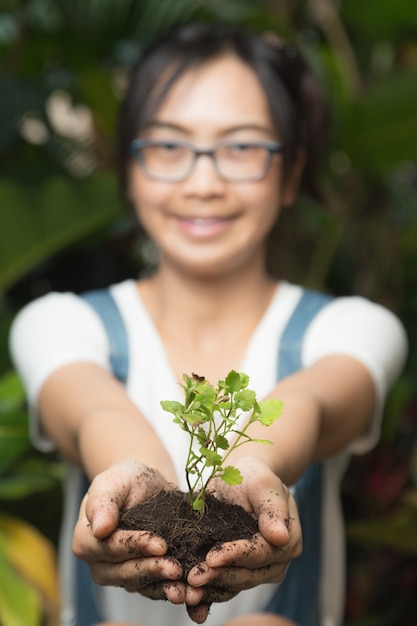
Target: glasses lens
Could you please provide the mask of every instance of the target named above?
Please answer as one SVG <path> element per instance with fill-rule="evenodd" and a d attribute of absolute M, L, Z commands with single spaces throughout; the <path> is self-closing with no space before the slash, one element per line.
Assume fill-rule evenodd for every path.
<path fill-rule="evenodd" d="M 219 172 L 222 177 L 228 180 L 241 181 L 255 180 L 265 175 L 270 163 L 270 153 L 267 148 L 260 146 L 248 144 L 231 144 L 219 148 L 216 152 L 216 158 Z"/>
<path fill-rule="evenodd" d="M 156 143 L 145 145 L 141 148 L 142 164 L 145 170 L 150 176 L 163 180 L 179 180 L 186 177 L 192 165 L 194 156 L 192 149 L 177 143 Z"/>

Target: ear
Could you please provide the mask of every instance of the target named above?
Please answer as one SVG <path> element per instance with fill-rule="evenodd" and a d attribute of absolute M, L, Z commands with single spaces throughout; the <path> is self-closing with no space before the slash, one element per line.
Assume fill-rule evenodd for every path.
<path fill-rule="evenodd" d="M 304 150 L 298 150 L 297 155 L 283 181 L 281 200 L 283 207 L 288 207 L 294 204 L 298 192 L 306 158 Z"/>

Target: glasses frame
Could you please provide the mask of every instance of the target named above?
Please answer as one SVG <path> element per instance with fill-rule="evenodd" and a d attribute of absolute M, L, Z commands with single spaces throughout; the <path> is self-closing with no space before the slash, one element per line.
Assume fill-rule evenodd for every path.
<path fill-rule="evenodd" d="M 169 141 L 147 139 L 133 139 L 128 148 L 129 153 L 140 167 L 146 176 L 155 181 L 172 183 L 177 182 L 182 182 L 191 176 L 198 158 L 202 156 L 207 156 L 211 159 L 218 177 L 226 182 L 255 182 L 262 179 L 268 172 L 271 166 L 273 156 L 284 151 L 285 146 L 277 142 L 267 141 L 224 141 L 216 144 L 210 148 L 204 149 L 197 148 L 189 142 L 181 140 Z M 267 152 L 267 158 L 263 169 L 260 173 L 250 177 L 240 178 L 236 178 L 228 176 L 224 176 L 219 168 L 216 152 L 227 146 L 240 146 L 243 145 L 258 148 L 264 148 Z M 193 158 L 188 169 L 183 175 L 176 177 L 164 176 L 156 175 L 147 169 L 142 153 L 142 149 L 151 146 L 166 145 L 171 144 L 189 149 L 193 154 Z"/>

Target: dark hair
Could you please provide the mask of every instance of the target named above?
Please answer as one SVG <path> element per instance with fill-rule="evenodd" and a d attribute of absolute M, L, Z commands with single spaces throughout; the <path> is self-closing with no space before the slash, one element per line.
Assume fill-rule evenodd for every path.
<path fill-rule="evenodd" d="M 229 52 L 235 54 L 255 72 L 265 92 L 273 119 L 285 147 L 283 161 L 284 173 L 290 169 L 299 149 L 304 149 L 306 158 L 301 183 L 302 189 L 315 197 L 320 196 L 316 179 L 316 171 L 325 118 L 325 107 L 316 80 L 296 47 L 282 42 L 273 34 L 257 35 L 231 24 L 189 23 L 177 27 L 152 45 L 133 70 L 129 87 L 120 110 L 118 142 L 118 165 L 120 192 L 125 198 L 127 181 L 128 147 L 132 139 L 136 138 L 147 125 L 173 85 L 188 70 L 199 66 L 218 56 Z"/>

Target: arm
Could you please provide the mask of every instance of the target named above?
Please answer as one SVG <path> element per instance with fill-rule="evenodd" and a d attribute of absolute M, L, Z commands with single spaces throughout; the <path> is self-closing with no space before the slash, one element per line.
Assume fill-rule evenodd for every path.
<path fill-rule="evenodd" d="M 385 394 L 401 372 L 407 353 L 407 339 L 400 323 L 391 313 L 381 307 L 359 299 L 341 299 L 314 322 L 312 330 L 309 334 L 303 369 L 278 383 L 270 395 L 284 401 L 283 415 L 267 431 L 257 423 L 252 425 L 250 435 L 255 438 L 270 438 L 273 442 L 272 446 L 249 444 L 235 451 L 229 458 L 231 463 L 238 466 L 245 478 L 242 484 L 232 489 L 220 481 L 215 484 L 218 496 L 234 500 L 257 515 L 263 538 L 271 545 L 277 545 L 277 529 L 284 518 L 276 494 L 285 492 L 284 485 L 277 484 L 274 492 L 271 488 L 266 500 L 261 497 L 269 492 L 264 482 L 271 473 L 288 484 L 294 484 L 312 462 L 319 461 L 338 453 L 355 442 L 355 447 L 368 448 L 374 442 Z M 259 582 L 266 582 L 261 560 L 256 563 L 245 555 L 261 555 L 246 547 L 241 554 L 228 545 L 207 554 L 207 570 L 201 573 L 200 583 L 226 586 L 236 579 L 236 564 Z M 192 585 L 198 577 L 198 572 L 193 571 L 188 578 Z M 273 562 L 273 555 L 270 551 L 264 562 Z M 245 585 L 245 576 L 238 577 Z"/>
<path fill-rule="evenodd" d="M 386 394 L 401 373 L 407 354 L 407 337 L 399 320 L 385 308 L 359 297 L 337 298 L 318 314 L 308 328 L 302 344 L 302 369 L 279 382 L 269 395 L 284 401 L 283 415 L 268 431 L 267 436 L 275 442 L 265 450 L 253 445 L 237 450 L 235 459 L 247 453 L 264 458 L 269 467 L 288 484 L 292 484 L 300 477 L 311 462 L 323 460 L 354 444 L 356 448 L 369 449 L 376 441 L 379 423 Z M 265 437 L 265 430 L 258 424 L 254 424 L 250 435 Z"/>
<path fill-rule="evenodd" d="M 228 459 L 229 463 L 239 468 L 244 478 L 241 485 L 231 487 L 219 480 L 215 481 L 216 496 L 234 501 L 257 515 L 263 541 L 257 550 L 248 550 L 248 546 L 243 542 L 233 547 L 226 545 L 209 553 L 206 559 L 206 567 L 193 570 L 188 579 L 191 585 L 202 584 L 237 590 L 263 583 L 280 581 L 285 570 L 279 561 L 277 546 L 290 545 L 296 534 L 292 517 L 293 504 L 285 484 L 293 484 L 304 472 L 311 463 L 337 452 L 365 430 L 369 424 L 375 406 L 375 386 L 369 373 L 357 360 L 337 355 L 324 358 L 308 369 L 300 371 L 277 384 L 270 395 L 283 400 L 284 408 L 281 417 L 268 429 L 255 422 L 248 431 L 252 438 L 270 439 L 274 445 L 261 445 L 255 442 L 237 448 Z M 235 565 L 239 567 L 238 576 Z"/>
<path fill-rule="evenodd" d="M 61 367 L 48 378 L 42 387 L 38 399 L 38 409 L 42 419 L 43 427 L 65 457 L 74 463 L 82 466 L 91 479 L 115 463 L 131 459 L 138 459 L 144 464 L 156 468 L 167 481 L 176 482 L 176 477 L 171 460 L 152 427 L 128 397 L 122 385 L 100 367 L 90 363 L 73 363 Z M 96 444 L 99 436 L 100 446 Z"/>
<path fill-rule="evenodd" d="M 113 377 L 96 365 L 88 363 L 73 363 L 60 368 L 49 377 L 39 392 L 38 406 L 44 429 L 67 459 L 83 467 L 93 481 L 83 501 L 73 539 L 73 549 L 76 555 L 88 563 L 94 578 L 99 584 L 123 586 L 130 591 L 139 591 L 144 595 L 154 598 L 166 598 L 175 603 L 184 601 L 184 584 L 175 582 L 183 575 L 179 564 L 169 559 L 161 559 L 168 548 L 162 539 L 138 532 L 133 537 L 131 532 L 120 530 L 114 533 L 118 523 L 120 510 L 130 508 L 161 488 L 174 488 L 176 481 L 175 472 L 169 456 L 150 424 L 130 401 L 121 385 Z"/>
<path fill-rule="evenodd" d="M 288 485 L 294 484 L 312 462 L 322 460 L 340 451 L 369 428 L 376 404 L 375 385 L 367 369 L 355 359 L 340 354 L 323 358 L 309 368 L 302 370 L 278 383 L 270 395 L 283 401 L 284 405 L 282 416 L 267 430 L 258 423 L 253 424 L 248 432 L 254 438 L 267 438 L 273 441 L 273 446 L 261 446 L 255 443 L 250 443 L 236 450 L 230 458 L 231 464 L 236 459 L 249 455 L 264 461 L 273 472 L 279 476 Z"/>

